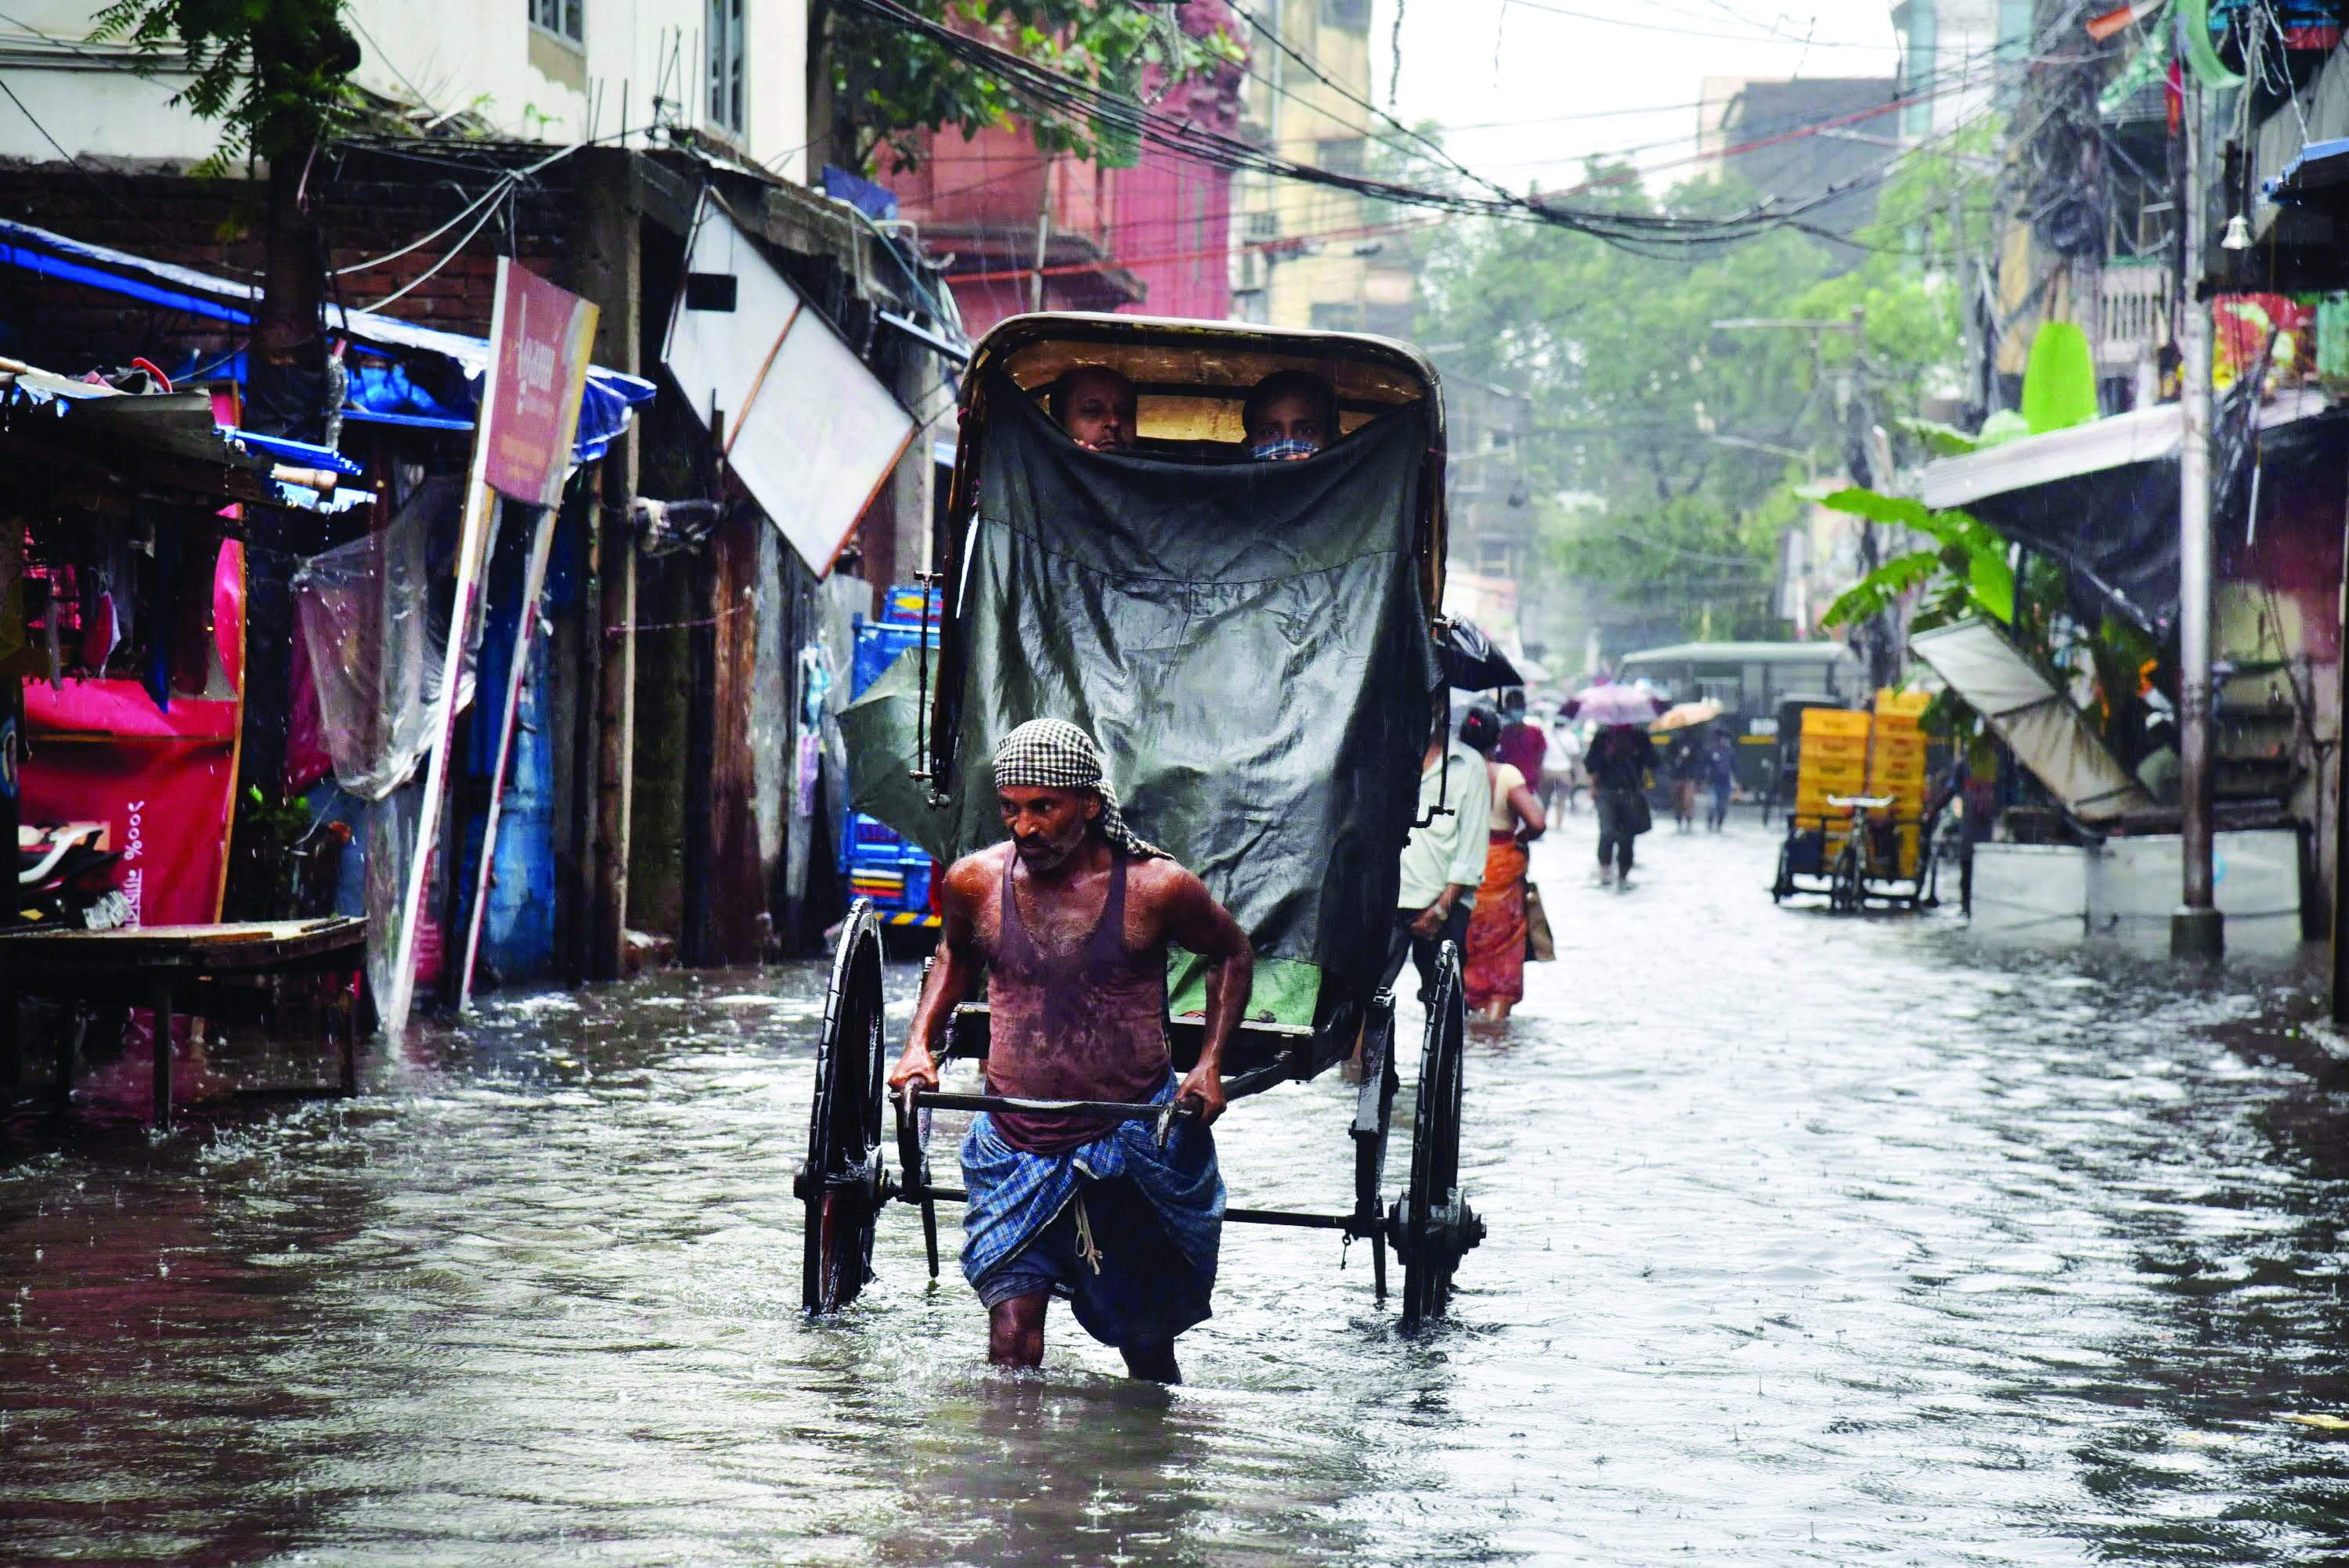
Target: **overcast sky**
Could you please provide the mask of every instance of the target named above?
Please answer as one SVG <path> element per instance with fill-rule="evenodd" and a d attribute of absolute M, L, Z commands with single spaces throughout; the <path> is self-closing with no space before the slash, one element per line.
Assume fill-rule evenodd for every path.
<path fill-rule="evenodd" d="M 1791 12 L 1760 0 L 1376 0 L 1372 35 L 1374 100 L 1386 106 L 1394 16 L 1402 10 L 1401 82 L 1394 112 L 1409 124 L 1433 119 L 1448 127 L 1445 142 L 1468 165 L 1521 191 L 1534 179 L 1548 190 L 1572 183 L 1584 158 L 1594 152 L 1626 152 L 1661 189 L 1685 176 L 1692 154 L 1702 79 L 1709 75 L 1772 78 L 1891 76 L 1897 63 L 1888 0 L 1791 0 Z"/>

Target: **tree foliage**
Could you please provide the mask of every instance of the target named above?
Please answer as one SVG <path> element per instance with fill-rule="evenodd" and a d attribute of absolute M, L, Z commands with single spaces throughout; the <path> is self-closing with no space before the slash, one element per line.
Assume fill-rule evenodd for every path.
<path fill-rule="evenodd" d="M 828 36 L 836 141 L 841 154 L 866 170 L 885 157 L 893 171 L 917 165 L 929 135 L 953 128 L 969 138 L 984 128 L 1024 124 L 1045 152 L 1068 152 L 1113 167 L 1131 166 L 1140 151 L 1127 132 L 1099 121 L 1035 117 L 1002 80 L 959 62 L 922 34 L 854 7 L 833 8 Z M 1242 57 L 1238 46 L 1220 29 L 1203 39 L 1164 25 L 1146 7 L 1084 0 L 905 0 L 908 7 L 926 17 L 978 33 L 1032 61 L 1125 97 L 1140 98 L 1147 80 L 1183 81 Z"/>
<path fill-rule="evenodd" d="M 139 51 L 140 74 L 151 76 L 175 58 L 191 72 L 191 81 L 170 100 L 222 127 L 222 141 L 202 168 L 216 174 L 247 154 L 266 159 L 305 156 L 323 136 L 350 118 L 347 79 L 361 60 L 356 39 L 343 25 L 344 0 L 115 0 L 95 17 L 93 39 L 126 41 Z"/>
<path fill-rule="evenodd" d="M 1979 614 L 2010 625 L 2016 620 L 2016 581 L 2008 541 L 1963 511 L 1932 511 L 1913 498 L 1888 496 L 1864 489 L 1845 489 L 1823 497 L 1822 505 L 1930 538 L 1931 546 L 1894 555 L 1837 599 L 1822 618 L 1827 625 L 1848 625 L 1892 612 L 1920 591 L 1925 595 L 1909 625 L 1920 631 Z"/>
<path fill-rule="evenodd" d="M 1564 230 L 1498 224 L 1447 229 L 1427 250 L 1422 341 L 1443 345 L 1448 367 L 1530 392 L 1539 413 L 1528 456 L 1538 492 L 1554 498 L 1545 521 L 1547 567 L 1591 589 L 1649 635 L 1783 635 L 1773 601 L 1779 536 L 1804 516 L 1792 487 L 1812 473 L 1858 472 L 1867 462 L 1867 429 L 1914 412 L 1926 395 L 1950 388 L 1961 339 L 1956 292 L 1917 253 L 1948 248 L 1969 225 L 1986 236 L 1989 222 L 1966 187 L 1952 193 L 1953 164 L 1916 160 L 1886 187 L 1859 264 L 1812 237 L 1785 227 L 1730 246 L 1633 252 Z M 1656 199 L 1623 166 L 1593 163 L 1576 200 L 1611 200 L 1628 210 L 1693 214 L 1750 208 L 1755 195 L 1732 180 L 1683 186 Z M 1715 322 L 1761 318 L 1847 323 L 1864 312 L 1865 356 L 1849 332 L 1721 327 Z M 1895 435 L 1897 449 L 1917 449 L 1910 436 Z"/>

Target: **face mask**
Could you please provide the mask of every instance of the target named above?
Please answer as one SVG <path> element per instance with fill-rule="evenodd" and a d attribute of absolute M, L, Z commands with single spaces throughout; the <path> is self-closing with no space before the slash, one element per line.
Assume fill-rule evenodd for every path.
<path fill-rule="evenodd" d="M 1262 461 L 1295 460 L 1315 455 L 1319 450 L 1317 443 L 1296 438 L 1281 438 L 1257 442 L 1248 447 L 1248 456 L 1252 460 Z"/>

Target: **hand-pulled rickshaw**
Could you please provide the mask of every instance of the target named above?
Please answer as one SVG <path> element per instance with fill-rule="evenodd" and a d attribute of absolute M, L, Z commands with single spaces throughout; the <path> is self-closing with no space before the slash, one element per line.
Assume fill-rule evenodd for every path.
<path fill-rule="evenodd" d="M 1318 1077 L 1360 1053 L 1351 1207 L 1318 1212 L 1226 1208 L 1226 1221 L 1337 1232 L 1370 1244 L 1376 1298 L 1386 1299 L 1389 1247 L 1400 1256 L 1404 1331 L 1444 1315 L 1456 1266 L 1485 1233 L 1458 1184 L 1464 1021 L 1459 953 L 1446 943 L 1425 1006 L 1408 1175 L 1398 1193 L 1387 1186 L 1386 1159 L 1400 1078 L 1393 995 L 1381 987 L 1404 841 L 1413 826 L 1432 701 L 1444 684 L 1435 649 L 1444 559 L 1443 408 L 1435 371 L 1407 345 L 1372 336 L 1122 316 L 1047 314 L 1007 319 L 979 342 L 962 385 L 958 446 L 938 571 L 942 626 L 935 667 L 924 645 L 904 655 L 898 753 L 852 761 L 855 803 L 946 861 L 1002 839 L 988 764 L 998 739 L 1029 717 L 1065 717 L 1099 737 L 1130 822 L 1201 877 L 1257 946 L 1257 990 L 1224 1057 L 1230 1102 Z M 967 1197 L 935 1175 L 927 1134 L 933 1110 L 1079 1110 L 1163 1121 L 1167 1106 L 1021 1100 L 939 1089 L 887 1095 L 881 926 L 860 901 L 840 935 L 822 1028 L 807 1157 L 794 1185 L 804 1210 L 803 1304 L 812 1315 L 841 1309 L 868 1284 L 876 1223 L 894 1202 L 919 1211 L 931 1277 L 939 1272 L 936 1204 Z M 1309 370 L 1336 389 L 1342 438 L 1302 462 L 1238 462 L 1242 400 L 1268 373 Z M 1067 439 L 1044 412 L 1046 390 L 1070 368 L 1092 364 L 1121 370 L 1139 393 L 1138 437 L 1130 451 L 1090 452 Z M 1202 1031 L 1195 969 L 1177 952 L 1169 978 L 1169 1045 L 1178 1071 L 1195 1059 Z M 978 996 L 957 1006 L 941 1063 L 988 1056 L 989 1007 Z"/>

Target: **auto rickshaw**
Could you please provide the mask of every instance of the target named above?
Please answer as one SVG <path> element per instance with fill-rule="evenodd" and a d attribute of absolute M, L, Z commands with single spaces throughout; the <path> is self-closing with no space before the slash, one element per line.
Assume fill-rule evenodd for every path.
<path fill-rule="evenodd" d="M 855 803 L 946 862 L 1002 839 L 989 769 L 996 742 L 1028 717 L 1065 717 L 1099 738 L 1130 823 L 1204 879 L 1257 945 L 1257 990 L 1225 1057 L 1226 1093 L 1233 1103 L 1317 1077 L 1360 1054 L 1351 1206 L 1320 1211 L 1226 1209 L 1226 1221 L 1336 1232 L 1370 1244 L 1376 1299 L 1387 1297 L 1387 1249 L 1400 1256 L 1404 1332 L 1444 1316 L 1460 1260 L 1485 1234 L 1458 1182 L 1465 1027 L 1459 952 L 1447 942 L 1424 1004 L 1408 1177 L 1398 1193 L 1386 1186 L 1386 1156 L 1400 1080 L 1393 995 L 1380 985 L 1433 702 L 1445 685 L 1438 651 L 1444 557 L 1443 404 L 1436 372 L 1408 345 L 1369 335 L 1101 315 L 1039 314 L 1006 319 L 978 343 L 961 386 L 959 434 L 938 573 L 943 624 L 935 665 L 923 640 L 907 704 L 916 728 L 898 758 L 852 765 Z M 841 934 L 821 1037 L 808 1153 L 794 1187 L 804 1208 L 803 1305 L 812 1315 L 839 1311 L 869 1283 L 875 1223 L 894 1202 L 919 1210 L 932 1278 L 938 1274 L 936 1204 L 968 1196 L 932 1174 L 930 1112 L 1006 1109 L 987 1093 L 886 1094 L 881 927 L 860 902 Z M 1288 368 L 1313 372 L 1336 390 L 1340 438 L 1309 459 L 1276 464 L 1242 461 L 1242 402 L 1260 377 Z M 1138 389 L 1138 441 L 1132 451 L 1090 452 L 1065 438 L 1044 406 L 1055 379 L 1081 365 L 1115 367 Z M 1178 953 L 1169 980 L 1171 1054 L 1179 1071 L 1195 1061 L 1204 1024 L 1198 967 Z M 940 1065 L 987 1057 L 989 1007 L 978 996 L 957 1006 Z M 1162 1119 L 1165 1107 L 1087 1105 L 1088 1111 Z M 1237 1104 L 1226 1160 L 1248 1158 Z M 1022 1109 L 1079 1109 L 1074 1103 L 1019 1101 Z"/>

